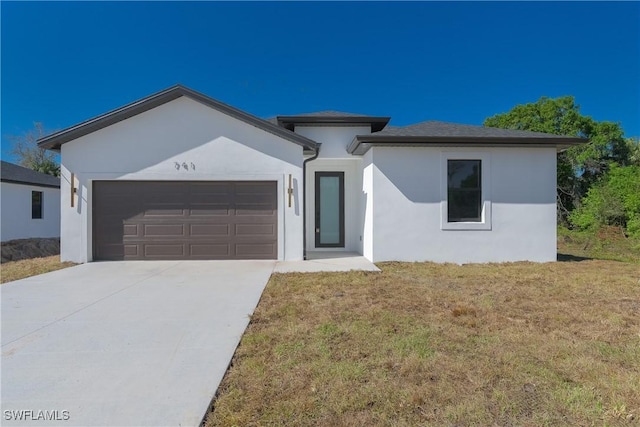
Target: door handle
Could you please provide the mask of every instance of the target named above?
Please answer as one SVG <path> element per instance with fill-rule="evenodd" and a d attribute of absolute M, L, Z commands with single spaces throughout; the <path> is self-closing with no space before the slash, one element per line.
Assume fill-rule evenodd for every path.
<path fill-rule="evenodd" d="M 320 228 L 316 228 L 316 232 L 315 230 L 316 233 L 320 233 Z"/>

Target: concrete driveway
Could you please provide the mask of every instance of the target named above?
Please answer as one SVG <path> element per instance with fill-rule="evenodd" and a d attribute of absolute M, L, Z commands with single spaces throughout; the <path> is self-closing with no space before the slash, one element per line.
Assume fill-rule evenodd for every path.
<path fill-rule="evenodd" d="M 195 426 L 199 424 L 221 380 L 275 265 L 275 261 L 168 261 L 164 262 L 107 262 L 86 264 L 10 283 L 0 286 L 2 301 L 2 358 L 1 375 L 2 425 L 125 426 Z"/>

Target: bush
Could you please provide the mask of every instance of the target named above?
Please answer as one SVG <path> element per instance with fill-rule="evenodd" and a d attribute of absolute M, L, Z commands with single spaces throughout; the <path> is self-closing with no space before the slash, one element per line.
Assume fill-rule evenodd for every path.
<path fill-rule="evenodd" d="M 581 229 L 592 230 L 607 225 L 620 226 L 624 228 L 628 236 L 640 238 L 640 166 L 632 166 L 620 167 L 613 163 L 607 174 L 596 184 L 589 189 L 580 207 L 571 213 L 570 220 L 573 225 Z"/>

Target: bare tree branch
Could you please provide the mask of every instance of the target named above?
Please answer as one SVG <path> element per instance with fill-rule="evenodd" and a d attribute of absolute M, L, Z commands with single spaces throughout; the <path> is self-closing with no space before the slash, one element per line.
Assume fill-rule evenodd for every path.
<path fill-rule="evenodd" d="M 37 140 L 47 134 L 42 123 L 34 122 L 34 128 L 22 135 L 18 136 L 12 135 L 7 138 L 11 141 L 12 147 L 10 152 L 18 158 L 18 162 L 21 166 L 41 172 L 56 176 L 60 175 L 60 168 L 56 160 L 55 153 L 38 147 Z"/>

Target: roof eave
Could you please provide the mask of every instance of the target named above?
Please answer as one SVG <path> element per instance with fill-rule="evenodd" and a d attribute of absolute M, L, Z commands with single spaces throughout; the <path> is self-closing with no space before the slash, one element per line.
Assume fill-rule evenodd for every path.
<path fill-rule="evenodd" d="M 60 188 L 60 184 L 53 184 L 39 183 L 22 180 L 19 180 L 2 178 L 0 181 L 1 182 L 16 184 L 34 186 L 38 187 L 55 188 Z"/>
<path fill-rule="evenodd" d="M 571 146 L 582 144 L 588 142 L 588 139 L 567 137 L 547 138 L 539 138 L 489 137 L 440 137 L 418 136 L 400 136 L 356 135 L 346 150 L 351 154 L 356 155 L 364 155 L 372 146 L 382 146 L 391 147 L 395 146 L 412 147 L 443 146 L 441 147 L 479 147 L 483 146 L 504 147 L 555 147 L 559 151 L 563 150 Z"/>
<path fill-rule="evenodd" d="M 180 85 L 176 85 L 169 88 L 119 108 L 42 138 L 37 141 L 39 147 L 56 151 L 60 149 L 61 145 L 126 119 L 142 113 L 183 96 L 187 97 L 209 106 L 230 116 L 243 121 L 268 132 L 286 139 L 299 145 L 306 149 L 315 150 L 316 142 L 303 136 L 299 135 L 233 107 Z"/>
<path fill-rule="evenodd" d="M 329 124 L 342 125 L 366 125 L 371 126 L 372 132 L 376 132 L 381 130 L 387 125 L 391 118 L 389 117 L 365 116 L 347 116 L 343 117 L 327 116 L 277 116 L 276 119 L 279 126 L 293 131 L 296 124 L 315 125 L 325 125 Z"/>

